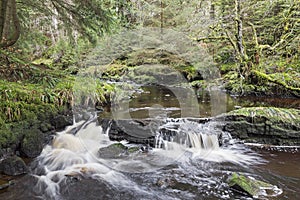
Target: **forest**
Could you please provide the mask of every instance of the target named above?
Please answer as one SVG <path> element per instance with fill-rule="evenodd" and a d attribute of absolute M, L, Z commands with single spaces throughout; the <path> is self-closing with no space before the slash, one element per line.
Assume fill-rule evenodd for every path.
<path fill-rule="evenodd" d="M 73 131 L 73 136 L 91 122 L 92 109 L 96 114 L 97 121 L 108 134 L 110 140 L 119 142 L 124 140 L 137 146 L 126 146 L 121 142 L 100 148 L 97 155 L 104 159 L 125 159 L 116 155 L 126 154 L 126 159 L 137 151 L 144 153 L 150 148 L 157 149 L 158 137 L 164 145 L 159 148 L 167 149 L 168 142 L 178 140 L 178 133 L 158 119 L 162 112 L 166 112 L 165 117 L 182 119 L 192 117 L 197 118 L 198 125 L 192 120 L 175 126 L 181 130 L 198 130 L 201 125 L 201 136 L 183 136 L 189 138 L 185 143 L 189 148 L 214 149 L 213 141 L 217 140 L 218 148 L 227 147 L 225 132 L 244 143 L 259 144 L 262 150 L 253 150 L 267 157 L 272 150 L 280 160 L 287 156 L 278 152 L 285 152 L 292 159 L 281 161 L 289 166 L 294 173 L 274 172 L 278 178 L 261 175 L 264 171 L 246 172 L 244 168 L 224 167 L 233 171 L 229 184 L 222 185 L 226 176 L 224 170 L 207 175 L 214 177 L 219 173 L 223 174 L 221 179 L 214 180 L 201 190 L 194 180 L 171 177 L 172 172 L 167 171 L 164 177 L 152 177 L 146 174 L 130 179 L 140 191 L 133 191 L 114 182 L 114 177 L 108 177 L 110 181 L 99 184 L 104 187 L 102 196 L 97 198 L 96 191 L 92 190 L 89 197 L 79 195 L 76 199 L 119 199 L 119 195 L 125 194 L 124 198 L 142 197 L 158 199 L 190 199 L 206 198 L 213 199 L 231 199 L 237 194 L 228 189 L 237 185 L 252 198 L 262 195 L 257 188 L 271 188 L 277 199 L 292 199 L 297 196 L 296 182 L 300 180 L 299 168 L 300 120 L 300 0 L 82 0 L 0 0 L 0 198 L 19 199 L 18 184 L 24 189 L 30 178 L 14 178 L 17 174 L 43 174 L 49 178 L 46 170 L 37 172 L 38 168 L 31 166 L 41 164 L 56 172 L 59 168 L 53 152 L 46 154 L 45 146 L 51 144 L 59 149 L 70 147 L 57 133 L 69 126 L 77 126 Z M 45 195 L 29 193 L 20 199 L 33 199 L 34 194 L 43 199 L 72 199 L 72 190 L 78 189 L 83 194 L 88 190 L 82 187 L 85 183 L 90 186 L 94 184 L 85 174 L 99 170 L 88 165 L 74 171 L 67 171 L 64 177 L 72 177 L 78 181 L 70 191 L 60 189 L 66 186 L 41 185 L 40 190 L 48 189 Z M 219 125 L 214 125 L 218 137 L 207 136 L 203 139 L 202 131 L 210 121 L 217 121 Z M 150 189 L 156 196 L 141 190 L 148 185 L 141 183 L 139 179 L 155 182 Z M 235 150 L 250 156 L 240 165 L 257 161 L 244 150 Z M 123 119 L 123 111 L 134 121 L 135 126 Z M 122 173 L 117 164 L 107 163 L 117 173 Z M 117 174 L 125 185 L 130 184 L 123 174 Z M 253 182 L 247 177 L 247 173 L 262 181 Z M 118 188 L 116 196 L 104 196 L 112 193 L 113 187 Z M 134 130 L 146 133 L 142 136 L 129 132 Z M 152 128 L 148 136 L 142 126 Z M 215 184 L 220 186 L 219 190 L 209 190 Z M 152 126 L 154 122 L 158 124 L 154 135 Z M 284 183 L 275 190 L 276 181 Z M 187 170 L 188 176 L 199 176 Z M 171 189 L 164 193 L 160 193 L 162 188 Z M 125 110 L 113 110 L 123 105 Z M 81 119 L 86 121 L 84 125 L 78 124 Z M 83 164 L 78 161 L 69 161 L 73 164 Z M 199 164 L 191 167 L 209 167 Z M 291 178 L 295 182 L 285 185 Z M 268 170 L 273 170 L 274 165 L 270 164 Z M 129 129 L 122 123 L 129 123 Z M 263 165 L 258 162 L 254 168 Z M 65 154 L 57 153 L 64 159 Z M 271 164 L 277 160 L 267 160 Z M 65 139 L 74 142 L 78 139 Z M 240 161 L 224 160 L 235 163 Z M 147 115 L 141 112 L 147 109 Z"/>

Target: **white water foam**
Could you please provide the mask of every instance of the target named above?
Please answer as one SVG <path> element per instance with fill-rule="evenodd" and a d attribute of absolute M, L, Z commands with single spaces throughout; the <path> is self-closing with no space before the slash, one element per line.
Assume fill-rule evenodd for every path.
<path fill-rule="evenodd" d="M 38 165 L 45 172 L 40 175 L 34 175 L 38 180 L 36 188 L 40 191 L 46 191 L 42 198 L 53 199 L 60 199 L 60 185 L 65 185 L 68 177 L 83 178 L 90 178 L 107 182 L 113 186 L 133 189 L 137 192 L 142 193 L 148 193 L 148 191 L 141 188 L 125 176 L 122 172 L 138 173 L 151 172 L 171 164 L 175 162 L 180 163 L 188 163 L 191 159 L 196 160 L 218 162 L 228 162 L 251 165 L 259 162 L 257 155 L 252 154 L 235 145 L 224 148 L 219 146 L 217 134 L 209 134 L 211 127 L 204 126 L 193 123 L 179 121 L 175 123 L 166 122 L 161 128 L 173 127 L 173 131 L 177 131 L 178 134 L 173 136 L 166 140 L 158 134 L 157 139 L 157 147 L 147 153 L 139 152 L 124 158 L 112 159 L 103 159 L 98 157 L 98 150 L 103 147 L 106 147 L 116 142 L 110 141 L 108 135 L 103 132 L 102 128 L 93 121 L 80 122 L 57 134 L 53 141 L 52 145 L 45 147 L 42 153 L 38 158 Z M 81 127 L 75 135 L 67 133 L 77 127 Z M 127 145 L 126 141 L 121 143 Z"/>

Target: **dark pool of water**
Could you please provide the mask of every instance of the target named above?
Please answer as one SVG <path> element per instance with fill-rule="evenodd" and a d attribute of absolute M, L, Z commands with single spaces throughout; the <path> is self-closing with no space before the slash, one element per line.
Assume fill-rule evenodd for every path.
<path fill-rule="evenodd" d="M 209 117 L 218 115 L 242 107 L 272 106 L 286 108 L 293 108 L 300 109 L 300 99 L 292 98 L 261 97 L 252 96 L 250 97 L 241 97 L 231 96 L 219 90 L 205 91 L 197 94 L 195 93 L 191 94 L 189 90 L 181 90 L 182 93 L 186 93 L 186 95 L 178 95 L 178 90 L 171 87 L 145 86 L 142 93 L 138 93 L 134 95 L 135 97 L 127 101 L 124 105 L 129 109 L 124 112 L 127 112 L 129 117 L 138 119 L 143 118 L 152 118 L 156 116 L 161 116 L 175 118 L 185 117 L 187 115 L 190 117 Z M 108 112 L 101 113 L 103 117 L 107 117 L 111 115 L 111 110 Z"/>

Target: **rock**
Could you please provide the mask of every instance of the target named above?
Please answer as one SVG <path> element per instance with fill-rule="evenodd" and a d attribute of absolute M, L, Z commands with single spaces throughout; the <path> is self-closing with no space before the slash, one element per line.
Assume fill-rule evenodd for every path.
<path fill-rule="evenodd" d="M 124 140 L 126 140 L 133 143 L 142 144 L 148 144 L 152 146 L 154 146 L 155 140 L 155 132 L 153 132 L 152 128 L 153 128 L 149 123 L 152 121 L 148 120 L 111 120 L 110 123 L 110 128 L 108 134 L 110 139 L 113 140 L 119 141 Z M 108 124 L 107 120 L 103 120 L 104 124 Z"/>
<path fill-rule="evenodd" d="M 28 172 L 28 169 L 25 163 L 20 157 L 16 156 L 12 156 L 5 159 L 0 162 L 0 172 L 5 174 L 7 175 L 14 176 L 24 174 Z"/>
<path fill-rule="evenodd" d="M 63 130 L 66 126 L 72 125 L 73 121 L 72 116 L 59 115 L 57 116 L 56 117 L 52 119 L 51 123 L 55 128 L 55 129 L 59 131 L 59 130 Z"/>
<path fill-rule="evenodd" d="M 38 156 L 39 156 L 42 151 L 44 144 L 44 137 L 43 133 L 38 130 L 34 129 L 32 130 L 28 130 L 27 132 L 29 133 L 26 133 L 24 138 L 21 142 L 20 149 L 22 155 L 30 158 L 34 158 Z"/>
<path fill-rule="evenodd" d="M 12 181 L 4 181 L 0 180 L 0 191 L 5 189 L 9 187 L 9 186 L 14 184 L 14 182 Z"/>
<path fill-rule="evenodd" d="M 257 198 L 263 196 L 277 196 L 282 193 L 282 190 L 278 189 L 277 186 L 275 186 L 265 182 L 257 180 L 251 177 L 247 177 L 236 173 L 233 173 L 231 177 L 229 177 L 227 181 L 230 187 L 236 191 L 240 193 L 244 193 L 252 197 Z"/>
<path fill-rule="evenodd" d="M 268 107 L 253 107 L 249 108 L 243 108 L 229 112 L 216 118 L 216 120 L 225 121 L 222 126 L 223 131 L 229 132 L 232 136 L 243 140 L 246 142 L 258 143 L 274 145 L 296 146 L 300 146 L 300 111 L 295 109 L 288 109 Z"/>
<path fill-rule="evenodd" d="M 139 152 L 140 148 L 141 147 L 131 147 L 129 148 L 125 146 L 121 143 L 116 143 L 114 144 L 107 146 L 109 147 L 100 148 L 98 152 L 98 156 L 102 158 L 110 159 L 123 158 L 130 155 L 131 154 L 138 152 Z"/>
<path fill-rule="evenodd" d="M 54 129 L 51 125 L 52 124 L 47 123 L 43 123 L 45 122 L 41 123 L 40 128 L 40 130 L 44 133 L 48 132 Z"/>
<path fill-rule="evenodd" d="M 197 128 L 196 124 L 204 124 L 211 120 L 207 118 L 197 118 L 175 119 L 168 119 L 169 122 L 174 122 L 176 127 L 171 127 L 169 128 L 161 126 L 166 123 L 165 119 L 161 119 L 125 119 L 117 120 L 103 119 L 99 119 L 99 122 L 103 128 L 104 132 L 108 131 L 108 133 L 110 140 L 119 141 L 126 140 L 131 143 L 142 144 L 147 146 L 154 147 L 155 145 L 155 137 L 157 134 L 159 132 L 164 140 L 169 140 L 170 142 L 170 137 L 174 137 L 178 133 L 177 129 L 179 129 L 180 124 L 184 124 L 184 123 L 188 122 L 192 125 L 194 124 Z M 179 142 L 181 136 L 177 136 L 178 142 Z"/>

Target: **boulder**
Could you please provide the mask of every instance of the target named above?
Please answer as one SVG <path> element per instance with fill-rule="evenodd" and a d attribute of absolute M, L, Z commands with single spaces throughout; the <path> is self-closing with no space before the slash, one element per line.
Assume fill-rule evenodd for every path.
<path fill-rule="evenodd" d="M 121 143 L 116 143 L 114 144 L 113 144 L 103 148 L 100 148 L 98 152 L 98 156 L 102 158 L 110 159 L 123 158 L 129 155 L 140 151 L 141 148 L 136 146 L 132 147 L 129 148 L 124 145 Z"/>
<path fill-rule="evenodd" d="M 6 158 L 0 162 L 0 172 L 7 175 L 14 176 L 24 174 L 28 172 L 28 169 L 25 163 L 20 157 L 16 156 L 13 156 Z"/>
<path fill-rule="evenodd" d="M 31 129 L 33 130 L 27 130 L 28 133 L 25 134 L 24 138 L 21 142 L 20 149 L 20 151 L 22 155 L 30 158 L 34 158 L 38 156 L 39 156 L 42 151 L 44 144 L 44 134 L 40 131 L 36 129 Z"/>
<path fill-rule="evenodd" d="M 227 179 L 228 184 L 234 191 L 248 195 L 254 198 L 258 198 L 264 196 L 277 196 L 281 194 L 283 190 L 281 190 L 275 186 L 265 182 L 257 180 L 252 177 L 249 177 L 235 173 L 234 173 Z"/>
<path fill-rule="evenodd" d="M 108 130 L 108 134 L 110 139 L 116 141 L 126 140 L 133 143 L 142 144 L 149 144 L 150 146 L 154 146 L 155 140 L 155 133 L 153 130 L 154 127 L 150 124 L 152 120 L 135 120 L 131 119 L 125 120 L 127 119 L 117 120 L 112 120 L 102 119 L 104 120 L 100 120 L 100 124 L 104 125 L 103 130 L 104 128 L 104 131 Z"/>
<path fill-rule="evenodd" d="M 70 116 L 66 115 L 59 115 L 55 117 L 54 117 L 51 122 L 51 123 L 55 128 L 58 131 L 63 130 L 65 127 L 73 124 L 73 118 L 70 114 Z"/>

